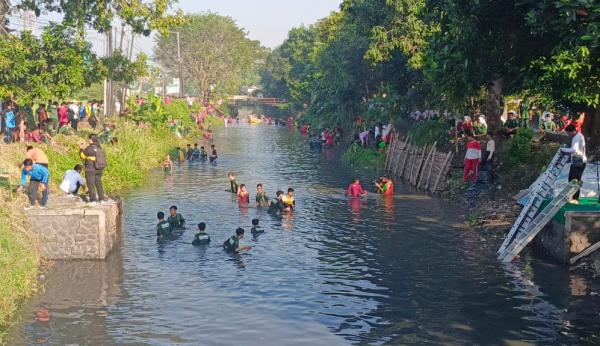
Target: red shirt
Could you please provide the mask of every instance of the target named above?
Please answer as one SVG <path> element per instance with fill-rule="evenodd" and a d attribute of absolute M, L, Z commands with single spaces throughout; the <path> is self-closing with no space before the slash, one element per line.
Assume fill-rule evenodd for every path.
<path fill-rule="evenodd" d="M 59 125 L 62 126 L 69 123 L 69 114 L 67 106 L 60 106 L 57 111 L 59 121 Z"/>
<path fill-rule="evenodd" d="M 238 197 L 239 204 L 249 204 L 250 202 L 250 198 L 249 194 L 244 195 L 246 196 L 240 195 Z"/>
<path fill-rule="evenodd" d="M 349 195 L 353 197 L 357 197 L 364 194 L 365 192 L 363 188 L 360 183 L 353 183 L 349 185 L 347 189 L 346 195 Z"/>

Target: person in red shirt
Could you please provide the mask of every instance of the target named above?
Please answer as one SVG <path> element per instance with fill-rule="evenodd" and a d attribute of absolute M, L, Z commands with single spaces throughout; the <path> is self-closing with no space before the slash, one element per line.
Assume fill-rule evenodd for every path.
<path fill-rule="evenodd" d="M 578 115 L 580 116 L 575 116 L 569 123 L 567 126 L 573 124 L 575 127 L 578 133 L 582 133 L 582 130 L 583 124 L 585 120 L 585 112 L 583 112 Z"/>
<path fill-rule="evenodd" d="M 349 185 L 346 192 L 345 191 L 345 196 L 357 197 L 362 196 L 366 196 L 366 192 L 363 188 L 358 178 L 356 178 L 353 183 Z"/>
<path fill-rule="evenodd" d="M 63 102 L 57 111 L 59 124 L 59 128 L 65 126 L 69 123 L 69 111 L 67 105 Z"/>
<path fill-rule="evenodd" d="M 250 196 L 244 183 L 239 185 L 238 196 L 238 201 L 240 205 L 249 205 L 250 201 Z"/>
<path fill-rule="evenodd" d="M 481 146 L 480 142 L 474 139 L 472 135 L 467 135 L 467 149 L 464 162 L 465 163 L 464 174 L 463 182 L 467 182 L 472 172 L 473 180 L 475 183 L 477 180 L 477 168 L 481 159 Z"/>
<path fill-rule="evenodd" d="M 335 137 L 335 133 L 334 133 L 330 131 L 326 131 L 325 134 L 325 145 L 328 147 L 332 147 L 334 144 Z"/>

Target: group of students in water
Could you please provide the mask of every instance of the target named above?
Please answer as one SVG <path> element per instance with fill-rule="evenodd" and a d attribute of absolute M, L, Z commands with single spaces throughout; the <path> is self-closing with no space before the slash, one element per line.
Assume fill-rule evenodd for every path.
<path fill-rule="evenodd" d="M 392 180 L 388 177 L 385 176 L 380 178 L 374 182 L 376 189 L 376 193 L 381 194 L 385 196 L 393 195 L 394 189 L 394 185 Z M 359 178 L 355 178 L 353 182 L 349 184 L 345 192 L 345 196 L 350 197 L 362 197 L 366 196 L 367 192 L 363 188 Z"/>
<path fill-rule="evenodd" d="M 296 205 L 294 195 L 294 189 L 290 187 L 285 195 L 283 191 L 277 191 L 275 199 L 270 200 L 265 192 L 262 184 L 257 184 L 256 203 L 256 207 L 261 208 L 267 208 L 270 215 L 278 216 L 288 212 L 292 212 Z M 157 213 L 158 223 L 156 229 L 157 241 L 170 240 L 173 236 L 180 235 L 185 229 L 186 223 L 185 218 L 177 211 L 178 207 L 174 205 L 169 208 L 169 216 L 165 220 L 165 213 L 161 211 Z M 237 183 L 234 172 L 229 172 L 228 176 L 231 187 L 225 191 L 236 194 L 241 207 L 250 207 L 250 195 L 245 185 Z M 244 228 L 239 227 L 232 236 L 223 243 L 224 250 L 234 253 L 250 250 L 252 246 L 240 246 L 240 242 L 244 237 L 245 232 Z M 194 236 L 192 243 L 195 246 L 207 245 L 212 241 L 206 230 L 206 223 L 202 222 L 197 225 L 198 231 Z M 259 224 L 259 220 L 255 218 L 252 221 L 251 233 L 255 236 L 265 232 L 263 228 Z"/>
<path fill-rule="evenodd" d="M 256 197 L 255 195 L 256 206 L 260 208 L 268 208 L 268 213 L 275 215 L 280 215 L 285 212 L 292 212 L 296 205 L 293 188 L 288 188 L 287 194 L 280 190 L 276 192 L 274 200 L 270 200 L 267 194 L 264 190 L 263 184 L 259 183 L 256 187 Z M 229 171 L 228 176 L 231 187 L 225 191 L 237 194 L 239 206 L 246 207 L 250 205 L 250 194 L 245 184 L 240 184 L 237 182 L 235 174 Z"/>

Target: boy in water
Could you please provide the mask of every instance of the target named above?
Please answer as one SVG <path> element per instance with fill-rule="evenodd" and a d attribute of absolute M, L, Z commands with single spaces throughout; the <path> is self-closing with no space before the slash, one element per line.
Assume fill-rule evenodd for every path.
<path fill-rule="evenodd" d="M 263 186 L 260 182 L 258 185 L 257 183 L 257 191 L 255 199 L 259 207 L 269 207 L 269 198 L 268 198 L 266 193 L 263 188 Z"/>
<path fill-rule="evenodd" d="M 282 200 L 284 207 L 284 211 L 293 211 L 296 205 L 294 195 L 294 189 L 292 188 L 288 188 L 288 192 L 287 193 L 282 199 Z"/>
<path fill-rule="evenodd" d="M 185 152 L 186 158 L 186 160 L 190 161 L 192 160 L 193 150 L 191 147 L 191 144 L 187 144 L 186 153 Z"/>
<path fill-rule="evenodd" d="M 234 173 L 229 171 L 228 176 L 230 183 L 230 189 L 228 190 L 229 192 L 237 194 L 239 189 L 239 185 L 236 181 L 236 178 Z"/>
<path fill-rule="evenodd" d="M 284 206 L 282 200 L 284 194 L 283 191 L 277 191 L 276 194 L 276 198 L 270 205 L 268 212 L 270 214 L 277 215 L 281 215 L 284 209 Z"/>
<path fill-rule="evenodd" d="M 199 232 L 194 235 L 194 239 L 193 240 L 192 245 L 196 246 L 200 245 L 204 245 L 209 244 L 211 240 L 209 235 L 206 232 L 206 223 L 202 222 L 198 224 L 198 228 Z"/>
<path fill-rule="evenodd" d="M 208 155 L 206 151 L 204 146 L 201 146 L 200 151 L 201 151 L 200 154 L 200 158 L 202 161 L 206 161 L 208 159 Z"/>
<path fill-rule="evenodd" d="M 165 216 L 166 215 L 162 212 L 158 212 L 157 215 L 159 222 L 156 227 L 157 235 L 157 240 L 159 240 L 171 237 L 172 233 L 172 229 L 170 224 L 169 222 L 164 220 Z"/>
<path fill-rule="evenodd" d="M 252 220 L 252 225 L 251 232 L 254 236 L 255 235 L 266 232 L 262 226 L 259 226 L 259 220 L 255 218 L 255 219 Z"/>
<path fill-rule="evenodd" d="M 242 228 L 238 228 L 233 236 L 232 236 L 227 240 L 224 242 L 223 246 L 225 251 L 229 252 L 240 253 L 240 252 L 249 250 L 253 247 L 251 246 L 244 246 L 240 247 L 239 245 L 239 241 L 243 239 L 244 237 L 245 230 Z"/>
<path fill-rule="evenodd" d="M 216 151 L 215 145 L 211 145 L 211 152 L 210 159 L 210 163 L 216 163 L 216 162 L 218 158 L 217 149 Z"/>
<path fill-rule="evenodd" d="M 195 143 L 192 155 L 192 159 L 196 161 L 200 159 L 201 153 L 197 143 Z"/>
<path fill-rule="evenodd" d="M 172 160 L 171 159 L 170 155 L 167 155 L 165 159 L 162 164 L 163 169 L 166 174 L 172 174 L 174 166 L 174 164 Z"/>
<path fill-rule="evenodd" d="M 170 225 L 172 230 L 180 230 L 185 229 L 185 220 L 183 216 L 181 214 L 177 213 L 177 206 L 174 205 L 170 207 L 169 211 L 170 215 L 167 220 L 168 221 Z"/>

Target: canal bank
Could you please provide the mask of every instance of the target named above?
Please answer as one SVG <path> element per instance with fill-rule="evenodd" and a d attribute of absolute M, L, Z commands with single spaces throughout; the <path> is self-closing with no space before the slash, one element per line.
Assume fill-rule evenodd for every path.
<path fill-rule="evenodd" d="M 268 126 L 236 126 L 214 132 L 220 159 L 217 167 L 198 163 L 177 165 L 172 178 L 154 171 L 145 185 L 124 193 L 124 241 L 109 259 L 111 269 L 107 272 L 85 260 L 76 268 L 53 267 L 60 275 L 47 274 L 47 283 L 66 292 L 80 292 L 80 301 L 56 294 L 41 294 L 22 310 L 23 323 L 11 331 L 11 342 L 17 344 L 40 339 L 49 344 L 75 343 L 85 329 L 87 341 L 97 344 L 231 344 L 231 340 L 243 340 L 246 345 L 270 344 L 293 345 L 320 344 L 502 344 L 524 342 L 534 344 L 593 344 L 596 332 L 598 299 L 592 293 L 600 291 L 596 282 L 527 255 L 518 263 L 505 266 L 496 261 L 495 253 L 501 239 L 491 239 L 465 228 L 466 211 L 432 196 L 424 195 L 401 183 L 394 199 L 372 195 L 365 199 L 345 199 L 342 189 L 355 174 L 367 183 L 377 177 L 341 164 L 335 151 L 312 151 L 296 132 Z M 255 184 L 262 182 L 270 196 L 278 189 L 296 188 L 298 208 L 293 215 L 274 219 L 259 209 L 238 207 L 236 198 L 226 192 L 228 171 L 236 171 L 239 182 L 248 185 L 253 198 Z M 190 225 L 205 221 L 214 244 L 203 248 L 192 248 L 193 229 L 171 242 L 155 243 L 155 212 L 166 209 L 175 203 Z M 238 226 L 247 227 L 256 216 L 267 231 L 258 237 L 249 237 L 242 242 L 255 246 L 250 253 L 238 257 L 225 254 L 220 246 Z M 92 299 L 98 293 L 66 273 L 92 272 L 103 277 L 102 299 Z"/>
<path fill-rule="evenodd" d="M 19 305 L 38 291 L 38 277 L 42 271 L 41 266 L 45 264 L 44 249 L 48 250 L 45 259 L 65 256 L 65 251 L 91 253 L 93 247 L 102 248 L 101 227 L 96 228 L 97 239 L 91 243 L 90 234 L 77 238 L 82 244 L 77 246 L 75 237 L 68 238 L 69 232 L 64 232 L 61 240 L 44 238 L 43 245 L 37 233 L 32 231 L 32 223 L 22 211 L 27 204 L 27 197 L 14 192 L 14 187 L 18 185 L 20 174 L 19 167 L 25 155 L 25 144 L 17 144 L 7 145 L 0 142 L 0 169 L 3 173 L 4 180 L 0 198 L 4 212 L 0 214 L 0 264 L 0 343 L 10 323 L 10 318 Z M 107 193 L 111 195 L 142 184 L 150 170 L 159 167 L 168 152 L 176 146 L 184 146 L 192 140 L 176 137 L 170 129 L 165 126 L 150 127 L 137 125 L 123 120 L 112 120 L 115 127 L 111 137 L 119 139 L 113 144 L 105 144 L 104 147 L 109 164 L 103 178 L 104 186 Z M 62 179 L 63 173 L 82 161 L 78 155 L 78 143 L 83 141 L 92 130 L 84 125 L 78 135 L 65 136 L 61 135 L 55 136 L 51 144 L 35 144 L 49 156 L 51 179 L 51 191 L 49 208 L 42 213 L 64 214 L 66 210 L 76 211 L 82 215 L 91 208 L 78 206 L 72 200 L 66 201 L 60 197 L 62 193 L 58 187 Z M 223 123 L 219 119 L 211 117 L 211 123 L 214 127 Z M 109 218 L 109 229 L 119 222 L 117 218 L 113 219 Z M 60 207 L 71 203 L 71 209 Z M 62 250 L 67 244 L 71 250 Z M 51 243 L 54 250 L 50 251 Z"/>

